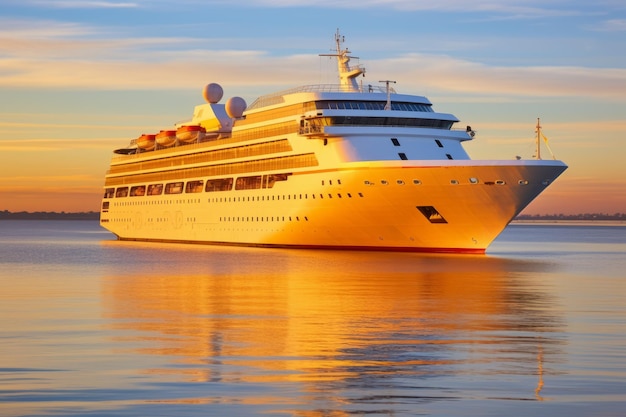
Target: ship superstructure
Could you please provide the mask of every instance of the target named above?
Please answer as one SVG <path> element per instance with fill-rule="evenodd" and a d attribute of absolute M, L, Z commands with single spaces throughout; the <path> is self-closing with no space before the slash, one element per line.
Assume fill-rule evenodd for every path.
<path fill-rule="evenodd" d="M 454 129 L 458 119 L 451 114 L 436 112 L 427 97 L 399 94 L 392 88 L 393 81 L 383 81 L 384 86 L 358 84 L 357 79 L 365 70 L 360 66 L 350 66 L 350 51 L 342 48 L 343 37 L 335 36 L 340 83 L 336 85 L 309 85 L 260 97 L 249 106 L 236 96 L 220 104 L 224 92 L 218 84 L 209 84 L 203 92 L 207 103 L 197 106 L 191 120 L 153 135 L 142 135 L 125 148 L 116 150 L 106 177 L 100 224 L 123 240 L 315 248 L 483 253 L 508 223 L 567 168 L 562 161 L 526 160 L 471 160 L 462 145 L 475 136 L 471 128 Z"/>

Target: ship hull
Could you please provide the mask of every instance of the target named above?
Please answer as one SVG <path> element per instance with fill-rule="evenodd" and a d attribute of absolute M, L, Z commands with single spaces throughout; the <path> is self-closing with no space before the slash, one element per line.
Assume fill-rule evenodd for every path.
<path fill-rule="evenodd" d="M 272 189 L 237 190 L 188 194 L 132 197 L 121 201 L 112 200 L 101 216 L 101 225 L 123 240 L 276 247 L 431 252 L 482 253 L 514 217 L 567 168 L 563 163 L 556 161 L 465 161 L 413 161 L 409 163 L 362 162 L 344 164 L 335 169 L 293 172 L 286 181 L 277 182 Z"/>

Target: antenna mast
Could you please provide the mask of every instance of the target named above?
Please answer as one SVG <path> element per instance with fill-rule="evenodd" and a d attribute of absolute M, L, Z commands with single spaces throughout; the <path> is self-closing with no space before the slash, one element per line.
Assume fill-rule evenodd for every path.
<path fill-rule="evenodd" d="M 386 83 L 386 88 L 387 100 L 384 110 L 391 110 L 391 95 L 390 97 L 391 92 L 390 87 L 390 83 L 396 84 L 396 81 L 388 80 L 382 80 L 378 82 L 384 83 L 382 82 Z"/>
<path fill-rule="evenodd" d="M 360 91 L 356 78 L 357 77 L 365 72 L 365 69 L 359 65 L 352 67 L 349 66 L 350 59 L 353 58 L 358 59 L 358 57 L 350 56 L 350 52 L 347 48 L 342 50 L 342 44 L 346 39 L 340 33 L 338 28 L 335 35 L 336 49 L 336 54 L 321 54 L 318 56 L 328 56 L 337 58 L 338 69 L 340 80 L 340 84 L 345 87 L 350 91 Z"/>
<path fill-rule="evenodd" d="M 536 140 L 536 157 L 539 161 L 541 158 L 540 151 L 541 145 L 540 147 L 541 141 L 541 133 L 540 118 L 537 118 L 536 133 L 537 133 Z"/>

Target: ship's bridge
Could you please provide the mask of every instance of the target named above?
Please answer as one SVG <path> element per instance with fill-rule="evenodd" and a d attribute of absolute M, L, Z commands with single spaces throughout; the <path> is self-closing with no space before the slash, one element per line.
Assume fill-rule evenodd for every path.
<path fill-rule="evenodd" d="M 294 101 L 292 96 L 289 101 L 286 97 L 304 93 L 311 93 L 316 97 L 321 97 L 320 94 L 327 95 L 327 93 L 341 93 L 337 97 L 345 100 L 346 93 L 351 93 L 351 95 L 372 94 L 376 94 L 379 98 L 381 94 L 386 96 L 387 92 L 386 88 L 369 85 L 356 92 L 345 85 L 337 84 L 316 84 L 312 85 L 306 85 L 293 88 L 266 95 L 261 96 L 254 101 L 251 105 L 247 107 L 246 111 L 251 111 L 270 106 L 283 104 L 290 101 Z M 392 94 L 397 93 L 391 88 L 389 89 Z M 409 96 L 413 98 L 418 96 Z M 423 98 L 429 103 L 427 99 Z M 312 95 L 306 95 L 310 97 Z"/>

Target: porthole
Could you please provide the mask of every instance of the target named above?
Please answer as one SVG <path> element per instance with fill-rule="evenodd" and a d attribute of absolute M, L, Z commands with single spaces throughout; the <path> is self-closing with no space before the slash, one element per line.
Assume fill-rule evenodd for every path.
<path fill-rule="evenodd" d="M 507 183 L 503 180 L 496 180 L 495 184 L 496 183 L 498 185 L 504 185 Z"/>
<path fill-rule="evenodd" d="M 479 183 L 479 180 L 478 179 L 474 177 L 470 177 L 469 180 L 469 181 L 471 184 L 475 184 Z"/>
<path fill-rule="evenodd" d="M 395 182 L 399 185 L 403 185 L 406 183 L 402 180 L 398 180 Z"/>
<path fill-rule="evenodd" d="M 421 180 L 415 179 L 413 181 L 414 186 L 415 185 L 420 185 L 422 183 Z"/>
<path fill-rule="evenodd" d="M 454 179 L 450 180 L 450 184 L 455 185 L 456 185 L 460 182 L 457 181 L 459 180 Z"/>
<path fill-rule="evenodd" d="M 528 185 L 529 181 L 528 183 L 528 180 L 519 180 L 518 183 L 520 185 Z"/>
<path fill-rule="evenodd" d="M 388 181 L 386 180 L 381 180 L 381 184 L 384 185 L 388 185 Z"/>

